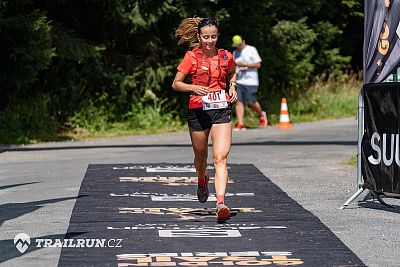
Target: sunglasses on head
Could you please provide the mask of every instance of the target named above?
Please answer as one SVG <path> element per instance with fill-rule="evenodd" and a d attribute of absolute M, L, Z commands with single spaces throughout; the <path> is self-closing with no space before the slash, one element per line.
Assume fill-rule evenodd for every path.
<path fill-rule="evenodd" d="M 218 25 L 217 20 L 214 18 L 205 18 L 201 20 L 198 25 L 200 27 L 198 28 L 210 25 Z"/>

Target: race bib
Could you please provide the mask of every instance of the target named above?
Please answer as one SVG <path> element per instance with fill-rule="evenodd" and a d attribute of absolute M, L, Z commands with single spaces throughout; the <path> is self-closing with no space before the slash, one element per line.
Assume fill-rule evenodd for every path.
<path fill-rule="evenodd" d="M 202 102 L 203 110 L 222 109 L 227 107 L 228 105 L 226 98 L 225 90 L 221 90 L 219 91 L 211 92 L 206 95 L 202 96 Z"/>

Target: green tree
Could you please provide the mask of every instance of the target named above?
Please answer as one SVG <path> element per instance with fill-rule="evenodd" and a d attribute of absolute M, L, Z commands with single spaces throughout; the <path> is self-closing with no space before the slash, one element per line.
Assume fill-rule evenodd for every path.
<path fill-rule="evenodd" d="M 126 120 L 126 113 L 132 114 L 132 104 L 136 107 L 166 103 L 165 99 L 175 99 L 163 111 L 178 110 L 183 116 L 187 105 L 187 95 L 174 92 L 170 86 L 178 64 L 188 47 L 178 47 L 174 32 L 182 18 L 195 16 L 219 18 L 221 33 L 218 46 L 230 49 L 232 35 L 239 34 L 245 35 L 247 43 L 256 46 L 263 60 L 260 76 L 261 97 L 267 94 L 278 94 L 283 90 L 292 94 L 299 93 L 314 76 L 332 71 L 339 72 L 349 67 L 350 62 L 354 69 L 361 65 L 362 37 L 362 0 L 342 0 L 338 1 L 314 0 L 283 1 L 279 0 L 199 0 L 195 1 L 183 0 L 46 0 L 42 1 L 26 0 L 0 1 L 0 86 L 2 93 L 0 99 L 0 110 L 6 110 L 8 114 L 18 113 L 17 108 L 21 103 L 45 115 L 36 118 L 47 118 L 62 125 L 77 114 L 81 115 L 98 108 L 104 120 L 108 122 Z M 41 103 L 42 108 L 34 109 L 35 103 Z M 24 116 L 30 112 L 25 108 Z M 47 99 L 38 102 L 34 99 Z M 16 119 L 14 125 L 21 120 Z"/>
<path fill-rule="evenodd" d="M 313 48 L 313 44 L 317 37 L 313 30 L 308 27 L 305 23 L 306 19 L 302 19 L 295 22 L 289 21 L 281 21 L 272 28 L 272 36 L 275 46 L 273 51 L 271 51 L 271 58 L 274 65 L 274 80 L 281 88 L 300 89 L 308 80 L 310 76 L 314 71 L 314 65 L 311 61 L 315 54 L 315 49 Z"/>
<path fill-rule="evenodd" d="M 37 10 L 25 14 L 9 15 L 3 10 L 0 13 L 0 88 L 2 88 L 2 95 L 0 103 L 4 107 L 10 101 L 16 101 L 18 97 L 28 97 L 38 79 L 41 72 L 49 67 L 52 59 L 55 55 L 55 50 L 51 45 L 51 26 L 44 12 Z M 3 1 L 3 8 L 5 3 Z"/>

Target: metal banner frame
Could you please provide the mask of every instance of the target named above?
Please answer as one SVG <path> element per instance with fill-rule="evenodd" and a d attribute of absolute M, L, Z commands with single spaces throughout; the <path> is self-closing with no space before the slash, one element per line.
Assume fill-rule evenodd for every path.
<path fill-rule="evenodd" d="M 364 33 L 363 56 L 363 84 L 389 82 L 398 82 L 398 68 L 400 64 L 400 20 L 399 16 L 400 4 L 400 0 L 385 1 L 381 0 L 364 0 Z M 361 164 L 362 142 L 364 131 L 364 103 L 363 88 L 361 88 L 358 100 L 358 109 L 357 113 L 358 123 L 358 137 L 357 160 L 357 191 L 342 205 L 341 209 L 345 208 L 365 190 Z M 380 192 L 369 190 L 372 195 L 381 203 L 388 206 L 380 197 L 382 195 L 399 198 L 399 194 Z M 388 77 L 392 75 L 392 78 Z"/>
<path fill-rule="evenodd" d="M 361 88 L 358 98 L 357 121 L 358 119 L 358 135 L 357 156 L 357 191 L 344 203 L 340 209 L 344 209 L 346 207 L 354 200 L 365 190 L 363 187 L 363 179 L 361 169 L 361 147 L 363 135 L 364 127 L 364 102 L 362 93 L 363 91 Z"/>

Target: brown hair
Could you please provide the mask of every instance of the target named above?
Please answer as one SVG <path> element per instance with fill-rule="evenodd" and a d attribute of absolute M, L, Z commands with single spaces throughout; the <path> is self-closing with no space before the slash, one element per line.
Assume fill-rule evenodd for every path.
<path fill-rule="evenodd" d="M 200 47 L 200 44 L 197 35 L 201 33 L 200 32 L 201 28 L 207 26 L 215 26 L 219 31 L 219 26 L 218 21 L 214 18 L 203 18 L 196 17 L 192 18 L 187 18 L 183 20 L 182 21 L 179 26 L 175 33 L 175 37 L 179 37 L 178 45 L 180 45 L 186 42 L 188 42 L 190 46 L 191 50 L 192 49 L 196 47 Z"/>
<path fill-rule="evenodd" d="M 193 18 L 187 18 L 182 20 L 179 26 L 175 32 L 175 36 L 179 38 L 178 45 L 180 45 L 184 43 L 189 43 L 190 48 L 193 48 L 200 47 L 200 44 L 198 38 L 198 26 L 200 22 L 203 18 L 197 17 Z"/>

